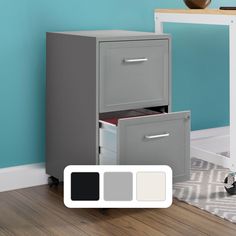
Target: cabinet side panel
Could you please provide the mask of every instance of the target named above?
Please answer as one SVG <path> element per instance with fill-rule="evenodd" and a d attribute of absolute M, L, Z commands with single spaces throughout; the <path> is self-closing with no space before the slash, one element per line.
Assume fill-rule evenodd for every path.
<path fill-rule="evenodd" d="M 96 39 L 92 38 L 52 33 L 47 33 L 46 75 L 47 79 L 46 86 L 46 173 L 62 180 L 64 168 L 68 165 L 78 164 L 96 164 L 98 152 L 97 144 L 98 136 L 97 98 L 96 65 Z"/>

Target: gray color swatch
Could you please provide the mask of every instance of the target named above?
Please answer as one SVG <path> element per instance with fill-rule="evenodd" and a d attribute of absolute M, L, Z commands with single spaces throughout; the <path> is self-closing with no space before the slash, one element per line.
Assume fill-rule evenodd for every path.
<path fill-rule="evenodd" d="M 118 173 L 110 172 L 105 172 L 104 175 L 104 200 L 107 201 L 131 201 L 133 198 L 133 177 L 132 173 L 128 172 L 116 172 Z"/>

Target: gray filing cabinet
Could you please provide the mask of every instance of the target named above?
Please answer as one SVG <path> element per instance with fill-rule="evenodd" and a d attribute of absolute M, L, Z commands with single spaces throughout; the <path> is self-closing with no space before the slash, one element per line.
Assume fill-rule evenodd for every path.
<path fill-rule="evenodd" d="M 106 164 L 143 165 L 166 164 L 173 168 L 174 181 L 181 181 L 189 178 L 190 166 L 190 113 L 186 111 L 171 113 L 171 43 L 169 35 L 159 35 L 152 33 L 115 30 L 101 31 L 57 32 L 47 33 L 47 62 L 46 69 L 47 73 L 46 96 L 46 173 L 62 181 L 63 177 L 63 169 L 68 165 L 85 165 Z"/>

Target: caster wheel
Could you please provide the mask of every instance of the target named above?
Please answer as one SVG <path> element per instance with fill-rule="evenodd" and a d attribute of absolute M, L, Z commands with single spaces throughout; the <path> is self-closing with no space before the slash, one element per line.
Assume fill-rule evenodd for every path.
<path fill-rule="evenodd" d="M 226 190 L 228 194 L 233 195 L 235 195 L 236 193 L 236 183 L 235 181 L 232 183 L 233 182 L 229 183 L 230 181 L 230 177 L 232 176 L 227 176 L 224 181 L 225 185 L 225 190 Z M 227 184 L 231 186 L 226 186 Z"/>
<path fill-rule="evenodd" d="M 100 208 L 100 211 L 105 212 L 109 210 L 109 208 Z"/>
<path fill-rule="evenodd" d="M 109 208 L 101 208 L 99 209 L 100 213 L 104 215 L 108 212 Z"/>
<path fill-rule="evenodd" d="M 58 186 L 59 184 L 59 180 L 56 178 L 52 176 L 51 176 L 49 177 L 48 178 L 48 183 L 49 187 Z"/>

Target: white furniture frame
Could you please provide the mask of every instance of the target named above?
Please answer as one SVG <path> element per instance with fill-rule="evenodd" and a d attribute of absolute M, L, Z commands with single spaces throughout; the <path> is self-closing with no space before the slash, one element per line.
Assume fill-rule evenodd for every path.
<path fill-rule="evenodd" d="M 170 9 L 157 9 L 155 12 L 155 33 L 163 33 L 163 23 L 167 22 L 174 23 L 184 23 L 199 24 L 218 25 L 222 25 L 229 26 L 229 53 L 230 89 L 230 158 L 227 158 L 216 154 L 212 157 L 212 153 L 205 153 L 205 159 L 212 162 L 214 159 L 214 163 L 223 165 L 223 166 L 231 169 L 232 171 L 236 171 L 236 113 L 236 55 L 236 11 L 228 11 L 210 9 L 208 10 Z"/>

